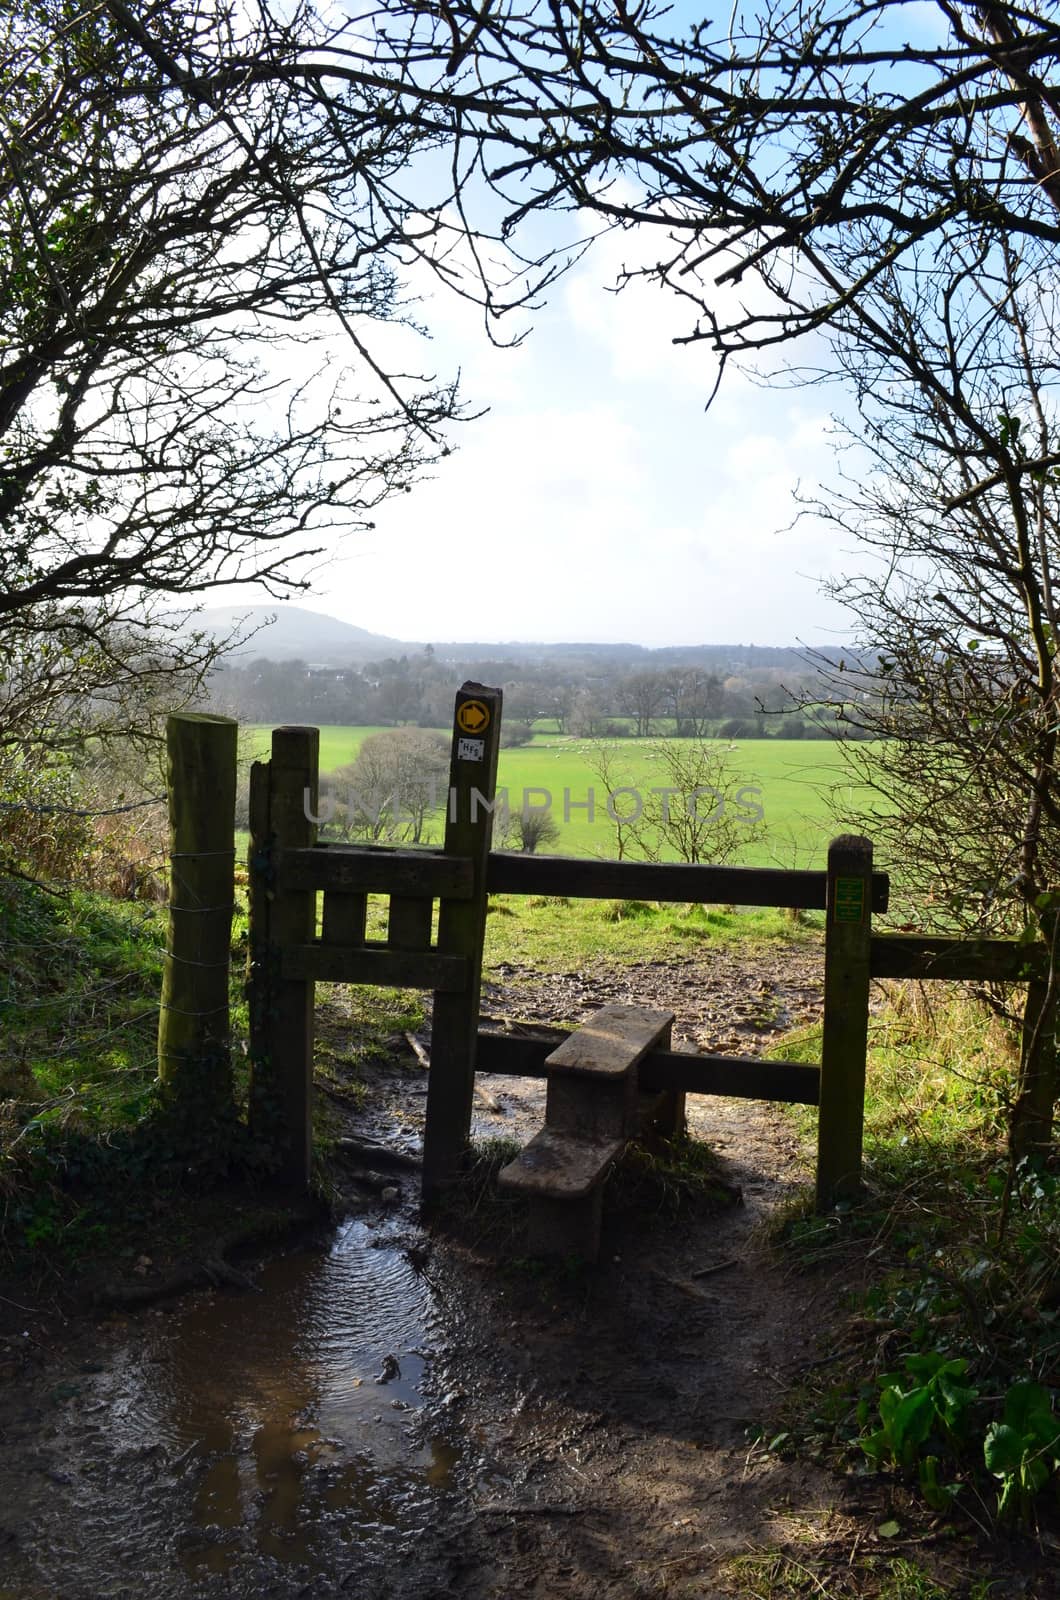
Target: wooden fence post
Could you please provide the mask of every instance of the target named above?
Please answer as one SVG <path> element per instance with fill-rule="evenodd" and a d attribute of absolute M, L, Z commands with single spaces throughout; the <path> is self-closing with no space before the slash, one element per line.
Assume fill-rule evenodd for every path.
<path fill-rule="evenodd" d="M 869 996 L 872 887 L 872 843 L 866 838 L 847 834 L 834 840 L 829 848 L 827 873 L 824 1008 L 820 1086 L 816 1203 L 818 1212 L 830 1210 L 838 1201 L 855 1197 L 860 1192 Z"/>
<path fill-rule="evenodd" d="M 487 908 L 487 871 L 492 832 L 502 705 L 502 691 L 467 681 L 457 693 L 451 753 L 450 780 L 444 846 L 446 853 L 472 859 L 474 878 L 473 896 L 468 900 L 442 899 L 439 918 L 438 952 L 463 956 L 467 965 L 467 981 L 463 991 L 434 993 L 432 1030 L 424 1144 L 423 1199 L 427 1207 L 458 1174 L 468 1142 L 471 1121 L 482 960 Z"/>
<path fill-rule="evenodd" d="M 158 1075 L 183 1114 L 206 1120 L 232 1108 L 232 1093 L 229 1030 L 229 973 L 235 849 L 234 824 L 238 724 L 229 718 L 183 712 L 167 718 L 167 779 L 170 833 L 170 897 L 158 1038 Z"/>
<path fill-rule="evenodd" d="M 1028 982 L 1021 1038 L 1021 1055 L 1018 1084 L 1018 1094 L 1011 1118 L 1010 1139 L 1013 1155 L 1017 1158 L 1046 1154 L 1051 1147 L 1054 1110 L 1057 1085 L 1057 1000 L 1055 980 L 1033 978 Z"/>
<path fill-rule="evenodd" d="M 316 894 L 309 890 L 284 890 L 276 875 L 276 862 L 284 849 L 308 847 L 316 842 L 315 816 L 318 808 L 319 729 L 286 725 L 273 731 L 270 763 L 255 763 L 251 772 L 251 838 L 249 863 L 251 916 L 248 986 L 251 1052 L 250 1118 L 252 1131 L 278 1149 L 280 1182 L 300 1190 L 307 1189 L 311 1172 L 314 982 L 310 979 L 284 977 L 281 956 L 285 947 L 309 944 L 315 936 Z"/>

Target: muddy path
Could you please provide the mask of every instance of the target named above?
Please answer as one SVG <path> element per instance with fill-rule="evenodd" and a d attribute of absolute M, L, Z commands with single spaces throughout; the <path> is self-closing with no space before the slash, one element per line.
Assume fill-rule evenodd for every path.
<path fill-rule="evenodd" d="M 134 1313 L 77 1318 L 62 1328 L 5 1303 L 0 1367 L 0 1600 L 95 1600 L 102 1596 L 389 1597 L 688 1597 L 753 1594 L 732 1558 L 766 1549 L 792 1549 L 832 1565 L 836 1582 L 811 1592 L 850 1595 L 851 1562 L 894 1508 L 880 1484 L 781 1457 L 763 1447 L 788 1394 L 846 1337 L 841 1280 L 794 1273 L 762 1244 L 763 1223 L 808 1180 L 808 1162 L 788 1119 L 754 1102 L 689 1099 L 691 1130 L 719 1152 L 729 1202 L 677 1222 L 625 1212 L 607 1217 L 601 1263 L 589 1272 L 542 1271 L 452 1236 L 419 1226 L 414 1168 L 353 1158 L 337 1167 L 334 1222 L 271 1256 L 240 1260 L 229 1282 Z M 484 989 L 484 1009 L 498 1027 L 579 1019 L 604 1002 L 628 997 L 675 1009 L 679 1045 L 747 1053 L 819 1008 L 817 956 L 803 949 L 744 960 L 725 952 L 694 962 L 563 974 L 545 979 L 503 968 Z M 425 1075 L 412 1046 L 398 1035 L 389 1057 L 356 1068 L 367 1090 L 335 1104 L 346 1135 L 413 1155 L 422 1130 Z M 540 1083 L 493 1078 L 476 1102 L 477 1133 L 525 1138 L 544 1114 Z M 323 1042 L 338 1052 L 346 1029 L 342 991 L 335 991 L 320 1017 Z"/>

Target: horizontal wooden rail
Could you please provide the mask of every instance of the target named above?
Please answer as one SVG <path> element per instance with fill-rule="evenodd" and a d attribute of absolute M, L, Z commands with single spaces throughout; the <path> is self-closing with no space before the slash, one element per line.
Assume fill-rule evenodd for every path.
<path fill-rule="evenodd" d="M 468 971 L 466 957 L 433 952 L 399 951 L 383 946 L 346 947 L 313 943 L 290 946 L 282 950 L 281 969 L 283 978 L 323 982 L 351 983 L 389 987 L 414 987 L 451 993 L 462 992 L 467 987 Z"/>
<path fill-rule="evenodd" d="M 696 1054 L 655 1049 L 646 1055 L 638 1066 L 638 1084 L 647 1091 L 675 1090 L 694 1094 L 715 1095 L 812 1105 L 819 1104 L 819 1069 L 816 1065 L 711 1054 Z M 566 1030 L 546 1030 L 530 1035 L 512 1035 L 478 1032 L 475 1070 L 483 1073 L 533 1077 L 546 1077 L 545 1058 L 569 1035 Z"/>
<path fill-rule="evenodd" d="M 873 977 L 1021 982 L 1047 975 L 1047 953 L 1042 946 L 1020 945 L 1012 941 L 984 940 L 979 941 L 904 935 L 873 935 L 870 942 L 870 970 Z"/>
<path fill-rule="evenodd" d="M 491 852 L 487 869 L 487 889 L 491 893 L 556 895 L 577 898 L 614 898 L 664 902 L 691 902 L 824 910 L 826 905 L 826 872 L 819 871 L 620 861 Z M 888 908 L 889 878 L 884 872 L 872 877 L 872 911 L 881 913 Z"/>
<path fill-rule="evenodd" d="M 389 893 L 405 896 L 423 895 L 451 899 L 470 900 L 473 890 L 473 867 L 470 859 L 422 850 L 329 845 L 274 851 L 273 863 L 277 882 L 286 890 L 312 890 Z"/>

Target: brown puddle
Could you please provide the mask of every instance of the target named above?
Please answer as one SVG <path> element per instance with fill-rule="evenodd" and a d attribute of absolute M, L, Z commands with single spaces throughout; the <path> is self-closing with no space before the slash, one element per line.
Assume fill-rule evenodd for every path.
<path fill-rule="evenodd" d="M 19 1541 L 22 1572 L 40 1594 L 66 1593 L 71 1582 L 93 1595 L 214 1593 L 241 1595 L 302 1592 L 305 1577 L 328 1574 L 328 1583 L 360 1595 L 389 1592 L 389 1583 L 418 1552 L 427 1557 L 425 1535 L 439 1517 L 439 1496 L 450 1490 L 462 1449 L 432 1432 L 422 1390 L 436 1319 L 431 1289 L 406 1258 L 399 1241 L 374 1234 L 362 1220 L 351 1220 L 321 1249 L 296 1251 L 266 1263 L 256 1281 L 261 1293 L 224 1291 L 197 1296 L 166 1314 L 134 1319 L 111 1338 L 106 1353 L 63 1390 L 38 1434 L 71 1468 L 47 1473 L 51 1484 L 27 1485 Z"/>
<path fill-rule="evenodd" d="M 251 1534 L 261 1551 L 281 1561 L 309 1559 L 320 1525 L 341 1522 L 344 1541 L 401 1526 L 403 1509 L 425 1488 L 448 1489 L 457 1453 L 440 1442 L 415 1438 L 416 1409 L 420 1403 L 430 1305 L 430 1290 L 398 1249 L 375 1246 L 368 1226 L 358 1220 L 345 1223 L 324 1253 L 292 1253 L 267 1264 L 259 1278 L 260 1294 L 218 1295 L 187 1309 L 170 1328 L 152 1382 L 155 1427 L 178 1451 L 187 1446 L 202 1475 L 194 1500 L 193 1521 L 208 1537 L 183 1551 L 184 1566 L 226 1570 L 238 1559 L 242 1538 L 228 1547 L 225 1530 Z"/>

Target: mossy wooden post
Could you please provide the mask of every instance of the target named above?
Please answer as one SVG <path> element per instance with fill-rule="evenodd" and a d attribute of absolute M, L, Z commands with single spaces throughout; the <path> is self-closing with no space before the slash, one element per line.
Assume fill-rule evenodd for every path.
<path fill-rule="evenodd" d="M 839 1201 L 855 1197 L 860 1192 L 868 1018 L 872 890 L 872 844 L 867 838 L 848 834 L 834 840 L 828 851 L 823 1035 L 820 1086 L 816 1202 L 818 1211 L 828 1211 Z"/>
<path fill-rule="evenodd" d="M 1028 983 L 1022 1030 L 1018 1093 L 1010 1124 L 1010 1143 L 1015 1158 L 1046 1154 L 1051 1146 L 1057 1082 L 1057 1000 L 1055 983 L 1033 977 Z"/>
<path fill-rule="evenodd" d="M 232 1108 L 232 1091 L 229 1028 L 229 972 L 235 848 L 234 826 L 238 724 L 229 718 L 183 712 L 167 719 L 167 779 L 170 833 L 170 897 L 158 1039 L 158 1076 L 182 1116 L 208 1121 Z"/>
<path fill-rule="evenodd" d="M 279 1158 L 278 1179 L 283 1184 L 301 1190 L 307 1189 L 311 1172 L 314 983 L 311 979 L 286 977 L 283 971 L 284 948 L 311 944 L 315 935 L 315 893 L 310 890 L 290 890 L 283 887 L 282 851 L 315 845 L 318 795 L 319 729 L 286 725 L 273 731 L 270 763 L 254 763 L 251 774 L 251 835 L 250 858 L 251 908 L 249 997 L 251 1044 L 250 1120 L 253 1132 L 273 1147 Z"/>
<path fill-rule="evenodd" d="M 467 681 L 457 693 L 451 753 L 450 780 L 444 846 L 446 853 L 472 860 L 475 884 L 470 900 L 441 899 L 437 950 L 465 958 L 467 980 L 462 991 L 434 993 L 424 1148 L 423 1199 L 427 1208 L 459 1173 L 469 1139 L 474 1085 L 482 958 L 487 908 L 487 871 L 492 832 L 502 705 L 502 691 Z"/>

